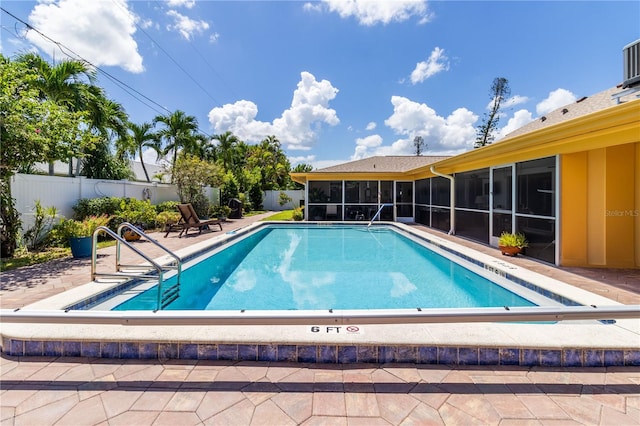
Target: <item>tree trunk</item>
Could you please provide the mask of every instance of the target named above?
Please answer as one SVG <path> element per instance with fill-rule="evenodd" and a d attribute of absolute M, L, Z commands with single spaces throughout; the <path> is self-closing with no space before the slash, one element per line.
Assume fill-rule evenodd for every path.
<path fill-rule="evenodd" d="M 17 247 L 17 243 L 18 233 L 21 227 L 18 211 L 15 209 L 14 200 L 11 195 L 11 184 L 10 186 L 11 175 L 7 176 L 3 176 L 0 180 L 0 256 L 3 258 L 9 258 L 13 256 Z"/>

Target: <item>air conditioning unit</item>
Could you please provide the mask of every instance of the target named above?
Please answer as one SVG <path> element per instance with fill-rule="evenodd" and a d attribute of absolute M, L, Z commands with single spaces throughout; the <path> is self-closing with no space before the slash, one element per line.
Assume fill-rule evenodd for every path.
<path fill-rule="evenodd" d="M 623 61 L 624 71 L 622 87 L 625 88 L 632 87 L 640 84 L 640 39 L 634 42 L 629 44 L 623 48 Z"/>

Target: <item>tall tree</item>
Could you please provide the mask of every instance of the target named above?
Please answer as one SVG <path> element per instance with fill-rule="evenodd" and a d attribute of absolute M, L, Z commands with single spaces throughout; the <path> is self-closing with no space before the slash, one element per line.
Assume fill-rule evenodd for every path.
<path fill-rule="evenodd" d="M 289 161 L 281 147 L 280 141 L 274 136 L 269 136 L 264 139 L 258 145 L 251 147 L 248 159 L 248 168 L 258 168 L 261 174 L 261 190 L 282 189 L 286 189 L 289 177 L 290 165 Z"/>
<path fill-rule="evenodd" d="M 217 156 L 221 162 L 225 172 L 233 171 L 234 167 L 237 162 L 238 153 L 236 152 L 236 148 L 240 141 L 232 132 L 228 131 L 219 135 L 214 135 L 213 140 L 217 142 Z"/>
<path fill-rule="evenodd" d="M 415 136 L 414 139 L 413 143 L 415 148 L 415 152 L 416 156 L 421 156 L 423 151 L 424 141 L 423 137 L 421 136 Z"/>
<path fill-rule="evenodd" d="M 86 101 L 90 130 L 96 135 L 99 145 L 89 149 L 85 154 L 85 159 L 78 159 L 76 174 L 79 174 L 82 165 L 83 174 L 89 178 L 112 179 L 125 179 L 133 176 L 128 161 L 112 153 L 112 144 L 117 148 L 121 143 L 125 143 L 128 137 L 127 130 L 128 117 L 122 105 L 107 98 L 102 89 L 96 86 L 89 86 L 86 91 Z M 114 167 L 114 170 L 104 170 L 108 167 Z M 81 164 L 84 162 L 92 164 Z"/>
<path fill-rule="evenodd" d="M 64 60 L 52 66 L 38 54 L 31 52 L 17 56 L 17 62 L 22 63 L 33 71 L 37 77 L 32 83 L 33 87 L 37 90 L 38 97 L 41 101 L 48 100 L 72 112 L 79 112 L 87 110 L 89 88 L 95 81 L 95 71 L 88 66 L 85 62 L 76 60 Z M 53 175 L 53 162 L 59 158 L 48 158 L 49 174 Z"/>
<path fill-rule="evenodd" d="M 482 124 L 478 127 L 476 140 L 474 146 L 476 148 L 490 144 L 495 140 L 494 132 L 496 131 L 499 120 L 500 107 L 504 100 L 510 96 L 510 89 L 507 78 L 497 77 L 493 81 L 490 91 L 491 103 L 489 107 L 489 111 L 485 113 Z"/>
<path fill-rule="evenodd" d="M 11 257 L 16 249 L 18 234 L 21 224 L 11 193 L 10 178 L 21 168 L 28 167 L 37 162 L 60 160 L 81 152 L 83 147 L 92 143 L 92 135 L 86 129 L 83 113 L 70 111 L 51 100 L 40 96 L 40 76 L 36 69 L 23 62 L 13 62 L 0 54 L 0 126 L 0 205 L 0 250 L 2 257 Z"/>
<path fill-rule="evenodd" d="M 141 165 L 147 182 L 151 182 L 150 178 L 143 159 L 143 152 L 145 148 L 149 148 L 155 151 L 158 157 L 161 155 L 160 150 L 156 141 L 156 134 L 152 131 L 153 125 L 150 123 L 137 124 L 130 121 L 127 125 L 129 132 L 128 138 L 121 140 L 118 149 L 118 156 L 121 158 L 135 158 L 136 154 L 140 159 Z"/>
<path fill-rule="evenodd" d="M 162 156 L 172 154 L 171 168 L 176 164 L 179 151 L 186 146 L 191 146 L 196 136 L 198 129 L 197 119 L 193 116 L 186 115 L 183 111 L 177 110 L 171 114 L 163 115 L 159 115 L 154 118 L 154 125 L 160 123 L 165 126 L 157 132 L 158 137 L 161 144 L 164 140 L 164 146 L 162 146 Z"/>
<path fill-rule="evenodd" d="M 304 173 L 313 171 L 313 166 L 309 164 L 303 163 L 298 163 L 291 171 L 295 173 Z M 304 185 L 301 184 L 297 182 L 292 181 L 291 186 L 292 189 L 304 189 Z"/>
<path fill-rule="evenodd" d="M 292 172 L 297 173 L 302 173 L 309 172 L 313 171 L 313 166 L 309 164 L 303 163 L 298 163 L 292 170 Z"/>

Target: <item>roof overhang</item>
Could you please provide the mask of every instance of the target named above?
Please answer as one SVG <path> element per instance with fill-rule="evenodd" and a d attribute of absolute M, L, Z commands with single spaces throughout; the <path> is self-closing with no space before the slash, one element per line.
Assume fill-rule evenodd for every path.
<path fill-rule="evenodd" d="M 440 172 L 449 174 L 497 165 L 530 160 L 555 155 L 586 151 L 629 143 L 640 142 L 640 100 L 634 100 L 535 131 L 508 139 L 443 160 L 434 164 L 435 168 Z M 414 174 L 422 175 L 421 171 L 416 170 Z"/>
<path fill-rule="evenodd" d="M 415 180 L 435 176 L 430 170 L 432 166 L 440 173 L 450 174 L 499 165 L 563 154 L 585 151 L 630 143 L 640 142 L 640 98 L 608 108 L 505 140 L 404 172 L 339 172 L 325 173 L 316 171 L 305 173 L 291 173 L 292 180 L 305 185 L 308 180 Z"/>

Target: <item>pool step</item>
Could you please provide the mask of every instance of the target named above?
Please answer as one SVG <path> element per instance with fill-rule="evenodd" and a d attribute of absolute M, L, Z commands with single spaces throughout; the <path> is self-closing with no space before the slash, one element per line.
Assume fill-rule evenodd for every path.
<path fill-rule="evenodd" d="M 179 282 L 167 288 L 163 289 L 162 296 L 161 305 L 161 309 L 163 309 L 179 297 L 179 288 L 180 290 Z"/>
<path fill-rule="evenodd" d="M 114 280 L 124 280 L 135 279 L 153 281 L 158 281 L 157 309 L 163 309 L 178 297 L 180 278 L 182 267 L 182 259 L 152 238 L 145 234 L 142 230 L 127 222 L 123 222 L 115 232 L 104 226 L 98 227 L 93 234 L 91 273 L 92 281 L 96 282 Z M 100 233 L 104 233 L 116 239 L 116 271 L 108 273 L 97 272 L 97 239 Z M 171 264 L 159 263 L 125 240 L 122 233 L 127 230 L 133 231 L 166 252 L 165 259 L 172 258 Z M 147 262 L 141 264 L 133 265 L 121 263 L 120 250 L 122 244 Z M 163 288 L 164 274 L 170 271 L 175 271 L 177 283 L 167 288 Z"/>

